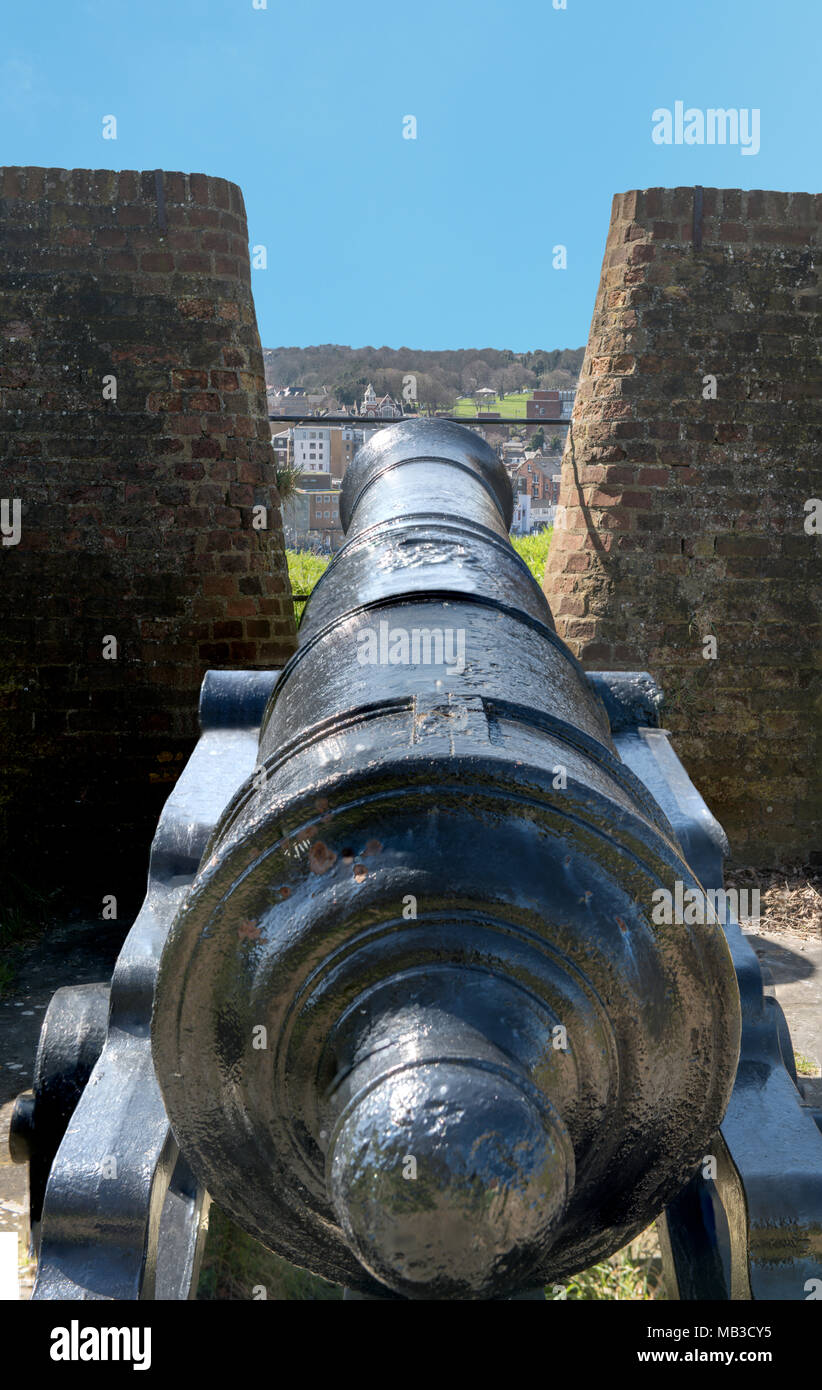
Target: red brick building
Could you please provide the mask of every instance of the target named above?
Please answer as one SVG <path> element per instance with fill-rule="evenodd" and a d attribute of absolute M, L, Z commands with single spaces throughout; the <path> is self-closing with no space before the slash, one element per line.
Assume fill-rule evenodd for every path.
<path fill-rule="evenodd" d="M 526 419 L 531 420 L 560 420 L 562 416 L 562 403 L 559 391 L 543 390 L 534 390 L 533 397 L 526 402 Z"/>
<path fill-rule="evenodd" d="M 534 501 L 548 501 L 555 502 L 558 489 L 553 482 L 553 474 L 558 471 L 558 462 L 549 460 L 542 455 L 526 453 L 525 461 L 512 468 L 509 472 L 515 492 L 527 492 Z"/>

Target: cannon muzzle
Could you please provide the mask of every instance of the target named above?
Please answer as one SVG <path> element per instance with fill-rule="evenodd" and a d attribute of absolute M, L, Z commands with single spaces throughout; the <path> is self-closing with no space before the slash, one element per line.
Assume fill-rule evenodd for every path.
<path fill-rule="evenodd" d="M 659 892 L 701 891 L 661 807 L 617 755 L 604 707 L 582 669 L 557 636 L 545 597 L 509 543 L 512 489 L 498 458 L 474 432 L 446 422 L 414 421 L 384 429 L 361 450 L 345 476 L 341 511 L 347 538 L 306 605 L 297 652 L 279 678 L 261 725 L 257 767 L 222 815 L 163 951 L 152 1022 L 154 1064 L 174 1133 L 195 1174 L 237 1221 L 272 1250 L 359 1293 L 416 1298 L 505 1298 L 604 1258 L 644 1228 L 693 1173 L 726 1110 L 739 1050 L 739 996 L 725 937 L 715 921 L 658 925 L 652 911 Z"/>
<path fill-rule="evenodd" d="M 362 1060 L 339 1089 L 340 1114 L 330 1137 L 326 1168 L 330 1193 L 339 1224 L 364 1266 L 389 1288 L 410 1295 L 421 1292 L 438 1297 L 492 1297 L 499 1288 L 522 1288 L 537 1276 L 541 1252 L 549 1246 L 573 1186 L 574 1156 L 568 1132 L 551 1104 L 501 1049 L 488 1045 L 487 1032 L 464 1026 L 464 1009 L 456 1002 L 461 982 L 457 971 L 439 981 L 439 1002 L 381 1014 L 376 1033 L 370 1029 Z M 489 988 L 484 1006 L 492 1007 L 497 990 Z"/>

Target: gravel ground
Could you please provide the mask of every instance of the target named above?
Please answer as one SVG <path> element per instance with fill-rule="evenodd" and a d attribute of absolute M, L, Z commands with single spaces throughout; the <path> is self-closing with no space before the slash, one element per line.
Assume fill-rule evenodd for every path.
<path fill-rule="evenodd" d="M 760 930 L 769 935 L 789 931 L 793 934 L 822 941 L 822 867 L 807 866 L 783 866 L 770 870 L 743 868 L 730 871 L 726 874 L 726 887 L 751 890 L 758 889 L 760 893 Z"/>

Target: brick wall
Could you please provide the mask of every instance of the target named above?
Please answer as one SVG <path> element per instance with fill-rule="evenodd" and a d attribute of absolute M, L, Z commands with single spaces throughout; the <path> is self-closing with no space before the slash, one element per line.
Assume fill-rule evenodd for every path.
<path fill-rule="evenodd" d="M 563 466 L 560 503 L 566 510 L 552 541 L 544 587 L 560 633 L 588 668 L 649 668 L 666 689 L 668 726 L 692 777 L 730 835 L 734 861 L 762 863 L 822 855 L 822 536 L 805 532 L 807 500 L 822 497 L 822 311 L 818 267 L 822 256 L 822 196 L 755 191 L 678 188 L 631 192 L 615 197 L 600 284 Z"/>
<path fill-rule="evenodd" d="M 195 739 L 198 689 L 206 668 L 280 665 L 294 648 L 295 636 L 274 478 L 261 350 L 251 292 L 246 220 L 241 190 L 224 180 L 194 174 L 0 168 L 0 497 L 21 501 L 20 544 L 0 547 L 0 738 L 4 761 L 0 797 L 0 838 L 11 863 L 29 881 L 71 883 L 71 891 L 94 902 L 104 892 L 132 900 L 145 882 L 148 849 L 157 814 Z M 254 529 L 255 505 L 267 507 L 268 529 Z M 117 659 L 104 659 L 104 638 L 116 637 Z"/>

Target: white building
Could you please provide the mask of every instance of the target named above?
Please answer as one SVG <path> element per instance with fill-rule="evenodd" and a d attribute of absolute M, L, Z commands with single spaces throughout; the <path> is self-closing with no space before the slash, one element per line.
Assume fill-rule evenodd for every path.
<path fill-rule="evenodd" d="M 553 526 L 555 522 L 556 505 L 548 499 L 542 500 L 532 500 L 530 511 L 531 528 L 536 532 L 549 526 Z"/>
<path fill-rule="evenodd" d="M 277 467 L 286 467 L 290 462 L 291 453 L 290 430 L 284 430 L 272 435 L 272 446 L 275 452 L 276 464 Z"/>
<path fill-rule="evenodd" d="M 506 466 L 517 467 L 525 461 L 526 453 L 526 446 L 521 440 L 507 440 L 500 446 L 500 455 L 503 462 Z"/>
<path fill-rule="evenodd" d="M 348 467 L 364 441 L 364 430 L 355 426 L 337 425 L 323 425 L 321 421 L 291 427 L 273 434 L 272 441 L 277 467 L 291 466 L 297 468 L 301 474 L 311 477 L 329 473 L 338 481 L 342 480 Z"/>
<path fill-rule="evenodd" d="M 329 473 L 331 469 L 331 428 L 308 425 L 294 426 L 292 432 L 292 454 L 294 465 L 302 472 L 312 472 Z"/>
<path fill-rule="evenodd" d="M 514 509 L 511 533 L 519 536 L 529 534 L 531 529 L 531 511 L 532 499 L 528 492 L 514 494 Z"/>

